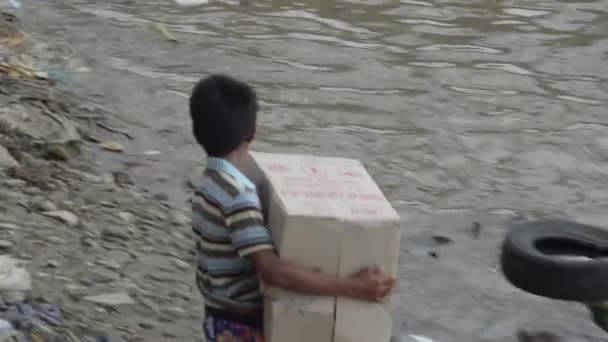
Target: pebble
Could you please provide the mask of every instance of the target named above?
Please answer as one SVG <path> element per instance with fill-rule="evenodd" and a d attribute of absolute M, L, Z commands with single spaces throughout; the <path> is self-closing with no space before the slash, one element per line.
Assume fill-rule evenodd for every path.
<path fill-rule="evenodd" d="M 183 317 L 185 315 L 185 311 L 183 308 L 175 306 L 171 307 L 170 307 L 162 309 L 162 313 L 167 316 L 169 316 L 175 319 Z"/>
<path fill-rule="evenodd" d="M 92 271 L 90 276 L 90 280 L 93 282 L 102 283 L 106 283 L 120 280 L 121 279 L 120 275 L 116 272 L 108 269 L 102 268 L 97 268 Z"/>
<path fill-rule="evenodd" d="M 19 179 L 8 179 L 3 181 L 3 184 L 8 187 L 11 188 L 15 189 L 16 188 L 21 188 L 25 187 L 27 183 L 23 180 Z"/>
<path fill-rule="evenodd" d="M 121 268 L 121 264 L 118 261 L 110 259 L 108 260 L 98 260 L 97 263 L 98 265 L 102 265 L 108 267 L 108 268 L 113 270 L 117 270 Z"/>
<path fill-rule="evenodd" d="M 48 266 L 46 267 L 53 268 L 58 268 L 59 266 L 59 262 L 55 260 L 51 259 L 52 260 L 48 260 L 46 265 Z"/>
<path fill-rule="evenodd" d="M 47 240 L 52 243 L 55 244 L 64 244 L 68 242 L 64 239 L 56 236 L 49 236 Z"/>
<path fill-rule="evenodd" d="M 57 206 L 52 202 L 44 197 L 39 195 L 40 196 L 35 196 L 30 203 L 30 206 L 32 209 L 47 212 L 53 212 L 58 210 Z"/>
<path fill-rule="evenodd" d="M 121 212 L 117 214 L 118 217 L 122 219 L 125 223 L 129 224 L 133 222 L 135 217 L 132 213 L 126 212 Z"/>
<path fill-rule="evenodd" d="M 155 323 L 151 321 L 141 321 L 137 324 L 142 328 L 147 329 L 154 329 L 156 327 L 156 323 Z"/>
<path fill-rule="evenodd" d="M 15 167 L 19 166 L 18 162 L 11 155 L 6 148 L 1 145 L 0 146 L 0 169 L 4 168 Z"/>
<path fill-rule="evenodd" d="M 172 222 L 172 223 L 179 226 L 183 226 L 190 225 L 191 223 L 191 218 L 181 213 L 175 212 L 171 214 Z"/>
<path fill-rule="evenodd" d="M 5 240 L 0 240 L 0 250 L 6 250 L 10 249 L 13 245 L 13 243 L 9 241 Z"/>
<path fill-rule="evenodd" d="M 19 230 L 20 227 L 18 225 L 11 223 L 4 223 L 0 222 L 0 229 L 5 230 Z"/>
<path fill-rule="evenodd" d="M 171 258 L 171 262 L 178 268 L 182 270 L 187 270 L 191 269 L 191 265 L 186 262 L 182 260 L 175 258 Z"/>
<path fill-rule="evenodd" d="M 167 201 L 169 200 L 169 196 L 165 193 L 155 193 L 153 196 L 154 199 L 158 201 Z"/>
<path fill-rule="evenodd" d="M 135 301 L 125 292 L 115 292 L 113 293 L 108 293 L 97 295 L 84 297 L 84 300 L 98 304 L 112 306 L 124 305 L 135 304 Z"/>
<path fill-rule="evenodd" d="M 42 213 L 45 215 L 59 220 L 65 223 L 69 226 L 74 226 L 78 225 L 80 221 L 78 217 L 74 214 L 68 211 L 62 210 L 60 211 L 49 211 Z"/>
<path fill-rule="evenodd" d="M 102 237 L 106 240 L 111 240 L 118 239 L 125 240 L 129 239 L 129 236 L 126 230 L 126 229 L 120 227 L 110 226 L 109 227 L 105 227 L 102 232 Z"/>
<path fill-rule="evenodd" d="M 121 186 L 129 185 L 133 185 L 134 184 L 129 174 L 125 172 L 121 171 L 116 171 L 118 172 L 113 172 L 113 179 L 115 184 Z"/>

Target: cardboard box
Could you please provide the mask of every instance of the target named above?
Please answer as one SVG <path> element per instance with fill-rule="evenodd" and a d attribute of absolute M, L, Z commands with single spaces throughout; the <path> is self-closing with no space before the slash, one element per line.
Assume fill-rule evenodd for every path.
<path fill-rule="evenodd" d="M 257 184 L 266 211 L 265 216 L 281 259 L 318 269 L 329 274 L 346 277 L 366 266 L 376 265 L 382 266 L 391 274 L 396 275 L 400 241 L 399 216 L 361 164 L 355 160 L 347 159 L 252 152 L 252 168 L 245 173 Z M 389 342 L 392 321 L 388 305 L 367 303 L 345 298 L 324 298 L 298 295 L 274 289 L 266 301 L 266 337 L 269 342 L 373 342 Z M 311 339 L 294 331 L 314 332 L 318 335 Z"/>

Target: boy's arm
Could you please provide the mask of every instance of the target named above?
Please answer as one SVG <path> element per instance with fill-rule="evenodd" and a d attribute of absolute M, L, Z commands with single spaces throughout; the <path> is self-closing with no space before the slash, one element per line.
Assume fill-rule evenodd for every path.
<path fill-rule="evenodd" d="M 388 276 L 380 269 L 376 267 L 364 269 L 349 278 L 340 278 L 323 274 L 319 272 L 291 263 L 280 260 L 274 250 L 273 242 L 270 233 L 265 225 L 258 198 L 256 194 L 248 193 L 237 196 L 232 206 L 224 209 L 225 220 L 230 232 L 232 243 L 241 258 L 250 258 L 263 282 L 268 285 L 306 294 L 334 296 L 344 296 L 373 301 L 380 301 L 389 295 L 395 284 L 396 280 Z"/>
<path fill-rule="evenodd" d="M 348 278 L 340 278 L 328 275 L 291 263 L 280 260 L 272 250 L 264 250 L 251 254 L 250 258 L 254 264 L 258 273 L 265 284 L 304 294 L 327 296 L 342 296 L 377 302 L 384 300 L 390 293 L 395 284 L 395 279 L 386 276 L 380 268 L 374 267 L 366 268 Z"/>

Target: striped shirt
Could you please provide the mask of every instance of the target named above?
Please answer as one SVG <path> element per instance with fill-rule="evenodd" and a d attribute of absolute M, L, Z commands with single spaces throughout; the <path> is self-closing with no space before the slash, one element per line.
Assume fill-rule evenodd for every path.
<path fill-rule="evenodd" d="M 205 299 L 205 304 L 213 308 L 235 313 L 256 312 L 261 309 L 262 299 L 259 280 L 252 264 L 247 256 L 258 251 L 273 248 L 272 238 L 264 222 L 260 202 L 255 185 L 233 165 L 225 159 L 209 157 L 202 179 L 197 185 L 192 203 L 193 231 L 197 239 L 198 256 L 196 277 L 199 288 Z"/>

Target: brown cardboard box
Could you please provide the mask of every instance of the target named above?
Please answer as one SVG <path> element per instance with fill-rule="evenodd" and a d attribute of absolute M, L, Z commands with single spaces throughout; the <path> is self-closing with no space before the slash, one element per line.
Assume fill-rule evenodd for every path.
<path fill-rule="evenodd" d="M 319 269 L 325 273 L 346 277 L 366 266 L 377 265 L 382 266 L 391 274 L 396 274 L 400 239 L 399 216 L 359 161 L 348 159 L 251 152 L 253 168 L 247 173 L 258 186 L 266 212 L 267 221 L 281 259 Z M 304 296 L 272 289 L 265 303 L 266 337 L 268 342 L 389 342 L 392 322 L 388 304 L 371 304 L 345 298 L 335 298 Z M 313 331 L 316 335 L 313 340 L 309 336 Z"/>

